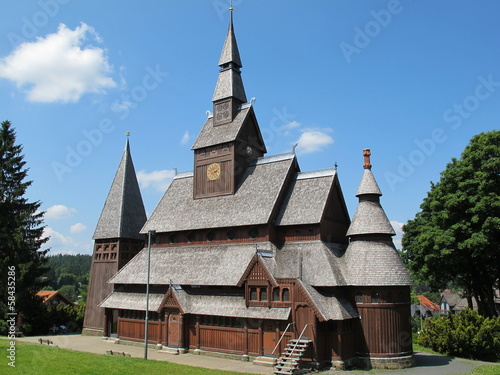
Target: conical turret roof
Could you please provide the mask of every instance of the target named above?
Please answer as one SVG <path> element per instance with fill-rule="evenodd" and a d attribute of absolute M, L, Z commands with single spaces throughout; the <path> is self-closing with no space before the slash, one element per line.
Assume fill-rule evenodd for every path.
<path fill-rule="evenodd" d="M 94 234 L 93 239 L 123 238 L 136 239 L 143 239 L 144 236 L 139 233 L 147 218 L 130 152 L 130 146 L 127 138 L 125 150 L 106 200 Z"/>
<path fill-rule="evenodd" d="M 380 286 L 411 285 L 411 278 L 396 250 L 391 238 L 395 233 L 383 209 L 380 204 L 379 199 L 382 194 L 371 171 L 370 156 L 370 150 L 364 150 L 365 162 L 365 170 L 356 195 L 360 200 L 347 234 L 351 239 L 344 256 L 349 276 L 349 284 L 359 286 Z"/>
<path fill-rule="evenodd" d="M 347 232 L 347 236 L 365 235 L 369 234 L 374 235 L 387 235 L 394 236 L 395 232 L 382 207 L 379 202 L 379 198 L 382 194 L 373 174 L 371 170 L 370 158 L 370 150 L 364 150 L 365 162 L 363 176 L 356 195 L 359 199 L 359 203 L 350 226 Z"/>

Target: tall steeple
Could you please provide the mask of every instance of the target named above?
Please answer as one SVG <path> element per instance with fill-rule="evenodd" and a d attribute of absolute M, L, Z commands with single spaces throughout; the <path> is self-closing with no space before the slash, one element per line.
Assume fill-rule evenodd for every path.
<path fill-rule="evenodd" d="M 125 149 L 102 211 L 93 237 L 95 241 L 89 283 L 86 309 L 85 313 L 83 334 L 102 335 L 106 320 L 104 310 L 97 305 L 112 292 L 112 285 L 106 282 L 144 247 L 144 236 L 139 233 L 147 218 L 130 152 L 130 145 L 127 137 Z"/>
<path fill-rule="evenodd" d="M 146 214 L 137 180 L 135 171 L 130 152 L 130 147 L 128 137 L 127 139 L 125 149 L 120 163 L 103 208 L 102 212 L 95 231 L 93 239 L 123 238 L 138 239 L 143 239 L 143 236 L 139 234 L 140 230 L 146 221 Z"/>
<path fill-rule="evenodd" d="M 234 194 L 237 190 L 241 179 L 249 165 L 267 152 L 252 104 L 247 102 L 240 71 L 242 65 L 234 32 L 232 8 L 230 14 L 229 27 L 219 61 L 220 71 L 213 98 L 213 115 L 209 115 L 192 148 L 194 152 L 194 174 L 193 195 L 195 199 Z"/>
<path fill-rule="evenodd" d="M 230 122 L 234 119 L 237 110 L 240 105 L 247 102 L 247 100 L 243 84 L 240 70 L 242 66 L 233 26 L 233 11 L 230 7 L 230 19 L 228 31 L 226 37 L 219 61 L 220 70 L 218 79 L 212 100 L 214 104 L 214 118 L 215 124 L 221 124 Z"/>

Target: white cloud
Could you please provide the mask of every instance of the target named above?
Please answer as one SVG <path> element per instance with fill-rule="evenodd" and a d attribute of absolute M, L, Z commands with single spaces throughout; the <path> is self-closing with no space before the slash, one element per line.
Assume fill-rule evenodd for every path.
<path fill-rule="evenodd" d="M 396 248 L 400 250 L 402 249 L 402 242 L 401 244 L 403 233 L 402 226 L 406 224 L 395 221 L 390 221 L 391 224 L 396 234 L 393 238 L 393 242 Z"/>
<path fill-rule="evenodd" d="M 44 37 L 38 37 L 36 41 L 22 43 L 8 56 L 0 59 L 0 78 L 6 78 L 16 83 L 17 87 L 25 91 L 29 101 L 38 102 L 77 102 L 81 96 L 87 93 L 104 93 L 105 89 L 116 87 L 116 83 L 109 75 L 112 71 L 112 67 L 108 63 L 104 50 L 86 42 L 103 42 L 92 27 L 84 23 L 73 30 L 67 28 L 65 24 L 60 24 L 57 32 Z"/>
<path fill-rule="evenodd" d="M 87 228 L 84 224 L 80 223 L 76 223 L 70 227 L 70 233 L 74 234 L 79 233 L 80 233 L 86 230 Z"/>
<path fill-rule="evenodd" d="M 69 218 L 72 214 L 77 212 L 75 208 L 70 208 L 64 205 L 55 205 L 48 208 L 44 216 L 45 219 L 62 219 Z"/>
<path fill-rule="evenodd" d="M 283 129 L 293 129 L 299 127 L 301 124 L 297 121 L 292 121 L 288 123 L 283 126 Z"/>
<path fill-rule="evenodd" d="M 93 246 L 91 239 L 85 242 L 80 242 L 76 241 L 73 237 L 66 236 L 56 231 L 50 227 L 45 227 L 43 235 L 45 237 L 50 237 L 49 241 L 43 246 L 51 249 L 48 255 L 65 254 L 76 254 L 80 253 L 85 254 L 91 254 Z"/>
<path fill-rule="evenodd" d="M 184 145 L 188 143 L 190 139 L 190 135 L 188 130 L 187 129 L 183 136 L 180 143 L 182 144 L 180 145 Z"/>
<path fill-rule="evenodd" d="M 144 171 L 139 171 L 137 174 L 137 178 L 141 188 L 146 188 L 151 187 L 158 191 L 163 192 L 166 190 L 175 174 L 175 170 L 161 170 L 159 171 L 153 171 L 148 173 Z"/>
<path fill-rule="evenodd" d="M 326 146 L 333 143 L 334 139 L 326 132 L 331 132 L 331 129 L 305 129 L 297 141 L 298 145 L 297 150 L 298 153 L 303 154 L 315 152 L 320 151 Z"/>

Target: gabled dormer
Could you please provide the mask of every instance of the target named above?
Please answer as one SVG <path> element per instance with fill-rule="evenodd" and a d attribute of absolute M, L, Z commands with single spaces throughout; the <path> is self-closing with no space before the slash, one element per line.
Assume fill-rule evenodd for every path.
<path fill-rule="evenodd" d="M 220 72 L 212 100 L 213 104 L 213 113 L 208 118 L 192 148 L 195 152 L 194 159 L 194 178 L 193 195 L 194 199 L 234 194 L 238 187 L 241 177 L 251 161 L 263 156 L 267 151 L 251 103 L 248 104 L 241 76 L 241 70 L 242 65 L 235 37 L 231 12 L 229 28 L 219 61 Z"/>
<path fill-rule="evenodd" d="M 267 267 L 261 255 L 257 252 L 250 262 L 246 270 L 243 274 L 237 286 L 245 286 L 246 306 L 253 306 L 270 307 L 271 305 L 273 289 L 279 287 L 277 282 Z"/>

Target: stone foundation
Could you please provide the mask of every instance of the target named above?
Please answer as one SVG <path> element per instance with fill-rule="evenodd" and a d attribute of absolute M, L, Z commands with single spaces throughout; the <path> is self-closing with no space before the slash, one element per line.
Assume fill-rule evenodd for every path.
<path fill-rule="evenodd" d="M 349 359 L 345 361 L 345 367 L 348 369 L 354 368 L 357 369 L 390 369 L 388 370 L 403 369 L 413 367 L 415 366 L 415 359 L 413 354 L 408 356 L 386 358 L 374 357 L 354 357 Z"/>
<path fill-rule="evenodd" d="M 104 332 L 103 329 L 91 328 L 83 328 L 81 335 L 86 336 L 104 336 Z"/>

